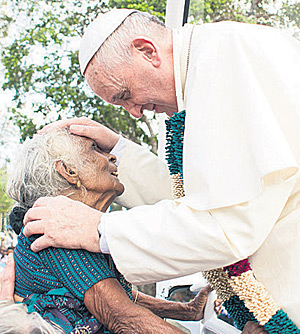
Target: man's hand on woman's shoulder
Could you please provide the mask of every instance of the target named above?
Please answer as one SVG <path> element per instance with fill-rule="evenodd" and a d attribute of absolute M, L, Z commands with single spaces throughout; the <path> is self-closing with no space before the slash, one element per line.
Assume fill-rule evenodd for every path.
<path fill-rule="evenodd" d="M 28 210 L 24 218 L 25 227 L 23 232 L 26 237 L 36 234 L 43 234 L 31 244 L 31 249 L 36 252 L 48 247 L 76 249 L 85 249 L 91 252 L 100 252 L 98 227 L 102 214 L 101 212 L 86 205 L 81 202 L 72 200 L 64 196 L 59 196 L 55 197 L 42 197 L 37 200 L 31 209 Z"/>

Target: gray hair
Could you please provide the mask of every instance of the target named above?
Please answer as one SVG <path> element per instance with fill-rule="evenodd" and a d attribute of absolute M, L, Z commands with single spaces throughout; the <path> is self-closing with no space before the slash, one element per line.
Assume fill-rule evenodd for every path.
<path fill-rule="evenodd" d="M 38 314 L 34 312 L 30 314 L 27 312 L 27 308 L 25 304 L 16 304 L 12 301 L 2 300 L 0 303 L 0 334 L 53 334 L 64 333 L 55 329 Z"/>
<path fill-rule="evenodd" d="M 141 34 L 148 36 L 162 36 L 167 29 L 164 24 L 156 17 L 144 12 L 134 12 L 126 18 L 124 22 L 110 35 L 95 54 L 95 58 L 99 64 L 103 65 L 105 70 L 112 70 L 115 66 L 126 63 L 131 63 L 131 41 L 137 36 Z"/>
<path fill-rule="evenodd" d="M 55 196 L 63 194 L 69 197 L 74 189 L 56 170 L 55 166 L 58 161 L 62 161 L 78 172 L 82 170 L 84 161 L 80 155 L 82 151 L 82 138 L 71 134 L 67 129 L 58 129 L 48 133 L 37 134 L 31 139 L 26 141 L 22 146 L 17 158 L 11 165 L 12 166 L 8 180 L 7 187 L 7 192 L 9 196 L 19 203 L 19 205 L 25 209 L 30 208 L 38 198 L 46 196 Z"/>

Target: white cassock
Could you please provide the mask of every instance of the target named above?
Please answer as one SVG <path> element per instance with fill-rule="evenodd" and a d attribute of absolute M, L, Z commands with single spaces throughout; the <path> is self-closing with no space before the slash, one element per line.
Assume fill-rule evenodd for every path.
<path fill-rule="evenodd" d="M 179 110 L 186 110 L 183 162 L 185 197 L 178 200 L 171 200 L 170 182 L 166 166 L 145 149 L 129 142 L 119 165 L 120 177 L 126 188 L 125 194 L 121 196 L 120 202 L 128 207 L 139 206 L 127 211 L 105 214 L 102 223 L 109 249 L 119 270 L 133 283 L 142 284 L 163 280 L 227 265 L 248 257 L 257 279 L 264 284 L 268 291 L 296 325 L 300 327 L 300 176 L 298 170 L 300 159 L 300 42 L 273 28 L 229 22 L 222 22 L 193 27 L 188 25 L 173 33 L 174 47 L 175 82 Z M 190 56 L 187 55 L 191 38 Z M 187 75 L 187 57 L 189 62 Z"/>

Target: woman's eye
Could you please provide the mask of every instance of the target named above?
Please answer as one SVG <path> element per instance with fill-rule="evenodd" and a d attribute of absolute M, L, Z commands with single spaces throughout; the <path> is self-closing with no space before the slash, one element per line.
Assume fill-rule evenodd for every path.
<path fill-rule="evenodd" d="M 92 145 L 92 149 L 95 150 L 101 151 L 100 150 L 100 149 L 96 143 L 93 143 Z"/>
<path fill-rule="evenodd" d="M 103 152 L 102 151 L 96 143 L 93 143 L 92 146 L 92 150 L 95 150 L 100 153 L 103 154 Z"/>

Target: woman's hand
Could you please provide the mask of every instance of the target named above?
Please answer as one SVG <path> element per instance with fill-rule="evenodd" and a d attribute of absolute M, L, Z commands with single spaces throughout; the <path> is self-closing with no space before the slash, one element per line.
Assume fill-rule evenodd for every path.
<path fill-rule="evenodd" d="M 7 264 L 0 274 L 0 300 L 7 300 L 14 301 L 13 297 L 15 281 L 15 265 L 13 255 L 12 253 L 8 255 L 8 260 Z"/>
<path fill-rule="evenodd" d="M 107 279 L 100 281 L 85 292 L 84 302 L 90 313 L 94 315 L 99 322 L 103 324 L 112 332 L 118 334 L 126 333 L 143 334 L 184 334 L 184 332 L 163 320 L 159 317 L 155 315 L 148 309 L 131 301 L 118 281 L 112 278 L 107 278 Z M 148 297 L 152 300 L 156 298 Z M 160 303 L 159 299 L 157 302 Z"/>
<path fill-rule="evenodd" d="M 64 128 L 68 127 L 71 133 L 93 139 L 101 149 L 105 152 L 110 152 L 119 140 L 119 135 L 113 131 L 106 127 L 86 117 L 82 117 L 78 118 L 74 118 L 67 120 L 62 120 L 51 123 L 47 125 L 37 132 L 42 133 L 46 132 L 51 131 L 57 128 Z"/>
<path fill-rule="evenodd" d="M 204 318 L 204 310 L 207 300 L 208 295 L 212 290 L 212 288 L 208 285 L 203 288 L 200 291 L 194 299 L 188 303 L 185 304 L 186 308 L 187 308 L 190 319 L 185 320 L 198 321 Z M 215 304 L 215 312 L 219 307 L 219 305 L 216 309 L 216 302 Z"/>
<path fill-rule="evenodd" d="M 214 310 L 217 315 L 220 315 L 221 313 L 222 305 L 222 301 L 220 299 L 216 299 L 214 303 Z"/>

